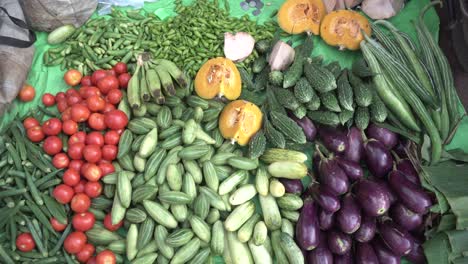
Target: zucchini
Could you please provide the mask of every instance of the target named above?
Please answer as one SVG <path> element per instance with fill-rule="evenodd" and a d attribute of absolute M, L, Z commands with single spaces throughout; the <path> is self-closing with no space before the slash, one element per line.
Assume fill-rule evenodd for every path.
<path fill-rule="evenodd" d="M 325 109 L 329 110 L 333 112 L 341 112 L 341 109 L 339 105 L 337 95 L 336 97 L 335 91 L 328 91 L 330 92 L 322 93 L 320 95 L 320 99 L 322 104 L 325 108 Z"/>
<path fill-rule="evenodd" d="M 353 90 L 348 80 L 348 74 L 347 70 L 344 70 L 337 80 L 337 89 L 338 99 L 341 106 L 345 109 L 350 111 L 354 111 L 354 95 Z"/>
<path fill-rule="evenodd" d="M 309 102 L 314 98 L 312 97 L 316 97 L 318 98 L 316 93 L 315 91 L 307 80 L 306 78 L 302 77 L 297 82 L 294 87 L 294 95 L 297 100 L 301 103 L 305 103 Z"/>
<path fill-rule="evenodd" d="M 304 67 L 304 72 L 307 79 L 315 90 L 320 93 L 323 93 L 331 91 L 337 88 L 336 80 L 333 74 L 327 69 L 321 65 L 312 62 L 312 60 L 306 60 Z"/>
<path fill-rule="evenodd" d="M 270 112 L 271 121 L 274 127 L 278 129 L 285 137 L 297 143 L 303 144 L 306 143 L 306 138 L 304 133 L 301 127 L 294 121 L 284 114 L 272 111 L 273 112 Z"/>

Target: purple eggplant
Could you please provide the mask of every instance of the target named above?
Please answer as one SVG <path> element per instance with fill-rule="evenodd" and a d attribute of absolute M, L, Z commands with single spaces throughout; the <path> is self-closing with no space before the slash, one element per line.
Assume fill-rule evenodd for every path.
<path fill-rule="evenodd" d="M 338 255 L 342 255 L 345 254 L 351 250 L 352 246 L 352 241 L 351 236 L 342 232 L 338 230 L 333 230 L 329 232 L 328 233 L 328 245 L 331 252 Z"/>
<path fill-rule="evenodd" d="M 365 214 L 375 217 L 380 216 L 387 212 L 390 207 L 390 199 L 387 194 L 386 191 L 381 188 L 380 185 L 373 181 L 363 179 L 357 183 L 356 188 L 356 197 L 360 204 Z"/>
<path fill-rule="evenodd" d="M 307 263 L 310 264 L 333 264 L 333 255 L 330 250 L 326 247 L 319 247 L 309 252 L 308 251 L 307 259 Z"/>
<path fill-rule="evenodd" d="M 348 178 L 344 171 L 340 167 L 335 158 L 329 159 L 321 159 L 319 167 L 319 178 L 321 183 L 337 195 L 343 194 L 347 192 L 349 187 L 349 183 Z"/>
<path fill-rule="evenodd" d="M 387 264 L 399 264 L 401 263 L 400 256 L 398 256 L 391 251 L 383 242 L 380 237 L 376 237 L 372 242 L 373 247 L 376 254 L 378 258 L 380 263 Z"/>
<path fill-rule="evenodd" d="M 343 197 L 342 202 L 341 208 L 336 214 L 336 219 L 337 225 L 344 233 L 351 234 L 355 232 L 359 229 L 361 222 L 361 211 L 359 206 L 357 202 L 351 194 L 348 194 Z"/>
<path fill-rule="evenodd" d="M 389 151 L 382 143 L 378 141 L 373 139 L 369 139 L 368 141 L 364 143 L 365 154 L 365 158 L 367 166 L 372 175 L 376 177 L 383 177 L 387 175 L 392 169 L 393 163 L 393 159 Z"/>
<path fill-rule="evenodd" d="M 319 169 L 321 158 L 322 160 L 321 156 L 318 151 L 315 151 L 312 160 L 312 170 L 315 176 L 319 175 Z"/>
<path fill-rule="evenodd" d="M 287 193 L 297 194 L 301 194 L 303 191 L 303 185 L 301 181 L 301 180 L 296 179 L 292 179 L 280 178 L 279 180 L 284 186 Z"/>
<path fill-rule="evenodd" d="M 379 261 L 375 252 L 373 248 L 370 244 L 371 243 L 356 243 L 356 248 L 355 257 L 356 263 L 361 264 L 379 264 Z"/>
<path fill-rule="evenodd" d="M 406 150 L 409 146 L 410 145 L 410 141 L 409 140 L 400 138 L 400 139 L 397 144 L 393 149 L 394 152 L 401 158 L 405 158 L 408 156 Z"/>
<path fill-rule="evenodd" d="M 390 212 L 390 216 L 396 223 L 404 228 L 409 231 L 415 230 L 416 229 L 420 227 L 423 223 L 423 216 L 419 214 L 417 214 L 413 212 L 401 203 L 396 203 L 391 207 Z"/>
<path fill-rule="evenodd" d="M 372 138 L 377 140 L 384 144 L 387 149 L 392 149 L 397 145 L 398 141 L 398 135 L 388 129 L 381 127 L 380 127 L 373 123 L 371 123 L 368 127 L 366 131 L 366 134 L 368 138 Z"/>
<path fill-rule="evenodd" d="M 350 161 L 352 160 L 347 160 L 341 157 L 336 157 L 338 164 L 352 182 L 363 178 L 364 174 L 364 172 L 362 168 L 358 162 Z"/>
<path fill-rule="evenodd" d="M 334 213 L 331 213 L 321 209 L 319 213 L 319 226 L 321 230 L 326 231 L 333 227 L 334 223 L 335 216 Z"/>
<path fill-rule="evenodd" d="M 403 174 L 408 177 L 406 178 L 415 184 L 417 185 L 421 185 L 420 179 L 418 173 L 409 159 L 403 159 L 399 161 L 398 160 L 396 167 L 396 169 L 403 173 Z"/>
<path fill-rule="evenodd" d="M 288 116 L 293 119 L 302 129 L 306 137 L 307 141 L 311 142 L 315 140 L 317 133 L 317 129 L 313 122 L 307 117 L 303 117 L 302 119 L 297 118 L 295 115 L 291 114 Z"/>
<path fill-rule="evenodd" d="M 408 254 L 411 250 L 413 245 L 413 241 L 409 236 L 408 232 L 390 220 L 388 220 L 383 222 L 378 225 L 378 229 L 381 237 L 386 246 L 395 254 L 399 256 L 403 256 Z"/>
<path fill-rule="evenodd" d="M 319 186 L 319 184 L 314 184 L 309 187 L 309 192 L 312 197 L 320 207 L 324 210 L 328 212 L 333 212 L 331 213 L 337 212 L 340 208 L 340 201 L 338 197 L 331 191 L 329 190 L 325 187 Z"/>
<path fill-rule="evenodd" d="M 407 179 L 404 174 L 398 171 L 392 171 L 389 176 L 388 179 L 389 184 L 392 189 L 397 195 L 401 201 L 407 208 L 416 213 L 421 214 L 426 213 L 432 204 L 431 197 L 421 188 L 423 187 L 418 186 Z"/>
<path fill-rule="evenodd" d="M 363 155 L 364 148 L 363 147 L 363 140 L 361 132 L 358 128 L 354 127 L 353 127 L 351 128 L 350 128 L 347 135 L 348 143 L 348 147 L 345 151 L 344 156 L 347 160 L 353 161 L 359 163 Z"/>
<path fill-rule="evenodd" d="M 348 140 L 346 134 L 343 132 L 334 128 L 326 127 L 322 126 L 318 128 L 318 133 L 325 147 L 332 152 L 336 153 L 336 154 L 345 152 L 345 151 L 348 147 Z"/>
<path fill-rule="evenodd" d="M 311 250 L 318 246 L 319 242 L 319 235 L 320 231 L 318 222 L 317 207 L 314 201 L 310 198 L 306 198 L 299 217 L 298 221 L 296 225 L 296 239 L 300 247 L 305 250 Z"/>
<path fill-rule="evenodd" d="M 423 264 L 427 263 L 427 261 L 425 257 L 424 251 L 421 245 L 421 241 L 415 238 L 410 235 L 410 239 L 411 238 L 413 242 L 413 246 L 411 250 L 408 255 L 405 256 L 411 263 L 416 264 Z"/>
<path fill-rule="evenodd" d="M 353 255 L 351 251 L 343 255 L 334 255 L 334 264 L 354 264 Z"/>
<path fill-rule="evenodd" d="M 391 205 L 397 201 L 397 198 L 395 194 L 391 188 L 390 187 L 387 181 L 382 179 L 377 179 L 377 178 L 373 180 L 386 192 L 388 197 L 389 197 Z"/>
<path fill-rule="evenodd" d="M 376 226 L 376 220 L 374 217 L 364 216 L 361 222 L 360 228 L 352 235 L 354 235 L 354 239 L 358 241 L 359 242 L 363 243 L 371 241 L 374 237 L 376 232 L 377 227 Z"/>

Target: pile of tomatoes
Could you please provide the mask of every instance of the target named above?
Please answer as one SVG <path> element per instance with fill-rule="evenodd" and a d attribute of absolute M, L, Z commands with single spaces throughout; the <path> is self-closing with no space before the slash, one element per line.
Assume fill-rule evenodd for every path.
<path fill-rule="evenodd" d="M 26 118 L 23 123 L 27 132 L 27 136 L 32 142 L 41 143 L 44 152 L 53 157 L 52 164 L 58 169 L 63 169 L 63 183 L 55 187 L 52 194 L 57 201 L 62 204 L 69 204 L 73 215 L 71 221 L 74 231 L 69 234 L 64 242 L 64 248 L 70 254 L 74 254 L 77 260 L 83 263 L 115 263 L 115 255 L 110 251 L 106 250 L 93 257 L 95 250 L 94 245 L 87 243 L 86 231 L 92 228 L 96 220 L 94 214 L 88 211 L 91 204 L 91 199 L 99 196 L 103 188 L 99 179 L 115 171 L 112 161 L 117 158 L 119 139 L 128 122 L 128 118 L 125 113 L 116 108 L 123 97 L 122 89 L 126 89 L 130 76 L 126 64 L 120 62 L 116 64 L 112 70 L 97 70 L 90 76 L 82 76 L 80 72 L 72 69 L 66 72 L 64 79 L 66 83 L 72 87 L 65 92 L 60 92 L 54 95 L 47 93 L 43 95 L 42 100 L 43 104 L 48 107 L 56 106 L 62 118 L 50 118 L 41 125 L 38 120 L 31 117 Z M 122 222 L 112 226 L 109 213 L 104 220 L 104 226 L 113 232 L 122 226 Z M 51 225 L 57 231 L 63 231 L 69 223 L 61 223 L 54 218 L 50 218 Z M 81 85 L 79 89 L 72 88 Z"/>

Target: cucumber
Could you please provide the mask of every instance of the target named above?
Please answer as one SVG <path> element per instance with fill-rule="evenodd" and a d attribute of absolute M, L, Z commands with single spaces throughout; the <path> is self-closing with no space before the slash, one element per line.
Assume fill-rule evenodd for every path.
<path fill-rule="evenodd" d="M 267 195 L 269 191 L 269 177 L 267 172 L 264 166 L 260 166 L 257 170 L 255 180 L 255 185 L 256 189 L 260 195 Z"/>
<path fill-rule="evenodd" d="M 277 161 L 292 161 L 301 163 L 307 161 L 308 157 L 303 152 L 285 149 L 274 148 L 270 148 L 265 151 L 265 152 L 260 158 L 264 163 L 270 164 Z"/>
<path fill-rule="evenodd" d="M 253 234 L 254 229 L 256 224 L 260 219 L 261 218 L 259 214 L 258 213 L 254 213 L 246 222 L 246 223 L 242 225 L 242 226 L 237 232 L 237 236 L 240 242 L 245 243 L 250 240 Z"/>
<path fill-rule="evenodd" d="M 329 111 L 309 111 L 307 115 L 311 120 L 321 124 L 330 126 L 335 127 L 339 125 L 340 121 L 339 117 L 336 113 Z"/>
<path fill-rule="evenodd" d="M 265 246 L 266 245 L 256 245 L 255 242 L 249 241 L 248 244 L 253 257 L 255 263 L 269 264 L 273 264 L 273 259 L 272 257 Z"/>
<path fill-rule="evenodd" d="M 174 255 L 174 248 L 170 246 L 166 243 L 166 241 L 168 237 L 168 231 L 164 226 L 160 225 L 159 225 L 155 228 L 154 233 L 154 240 L 155 240 L 158 247 L 158 250 L 160 254 L 169 259 L 171 259 Z"/>
<path fill-rule="evenodd" d="M 117 232 L 112 232 L 98 225 L 94 225 L 92 229 L 86 231 L 86 235 L 89 241 L 95 245 L 108 245 L 112 242 L 115 241 L 120 240 L 123 238 L 116 233 Z"/>
<path fill-rule="evenodd" d="M 292 161 L 278 161 L 271 163 L 268 167 L 268 171 L 273 177 L 277 177 L 291 179 L 301 179 L 307 175 L 307 166 L 303 163 L 296 162 Z"/>
<path fill-rule="evenodd" d="M 233 264 L 252 264 L 254 263 L 251 252 L 250 251 L 247 244 L 239 241 L 235 233 L 233 232 L 227 232 L 227 238 L 229 246 L 229 250 L 232 261 Z"/>
<path fill-rule="evenodd" d="M 244 203 L 250 200 L 257 194 L 257 190 L 253 184 L 245 184 L 233 192 L 229 197 L 229 201 L 231 205 L 239 205 Z"/>
<path fill-rule="evenodd" d="M 170 108 L 166 106 L 163 106 L 158 113 L 156 120 L 157 125 L 162 129 L 166 129 L 167 128 L 171 125 L 172 121 L 172 114 Z"/>
<path fill-rule="evenodd" d="M 167 191 L 163 193 L 159 192 L 158 199 L 162 202 L 170 204 L 182 205 L 183 204 L 188 204 L 192 202 L 192 200 L 190 196 L 182 192 L 176 191 Z"/>
<path fill-rule="evenodd" d="M 207 243 L 209 243 L 211 239 L 211 230 L 209 226 L 204 220 L 199 217 L 195 215 L 191 215 L 193 216 L 189 217 L 189 222 L 195 235 L 203 241 Z"/>
<path fill-rule="evenodd" d="M 312 60 L 306 60 L 304 67 L 304 72 L 307 79 L 312 86 L 317 92 L 322 93 L 328 92 L 333 90 L 337 88 L 336 80 L 333 74 L 327 69 L 321 65 L 312 62 Z"/>
<path fill-rule="evenodd" d="M 135 188 L 135 189 L 132 194 L 132 202 L 135 203 L 139 203 L 145 200 L 149 200 L 154 199 L 158 190 L 159 189 L 155 186 L 149 185 L 145 185 Z"/>
<path fill-rule="evenodd" d="M 176 220 L 169 211 L 159 204 L 155 202 L 147 200 L 145 200 L 144 202 L 143 200 L 143 205 L 148 214 L 158 223 L 168 228 L 176 228 L 178 224 Z"/>
<path fill-rule="evenodd" d="M 135 224 L 131 224 L 128 230 L 126 238 L 126 253 L 128 260 L 132 260 L 136 257 L 137 251 L 138 231 L 137 225 Z"/>
<path fill-rule="evenodd" d="M 262 221 L 258 221 L 254 228 L 253 239 L 252 237 L 253 243 L 257 246 L 259 246 L 264 244 L 267 238 L 267 235 L 268 231 L 266 226 L 264 222 Z"/>
<path fill-rule="evenodd" d="M 293 194 L 287 193 L 283 196 L 278 198 L 277 201 L 279 208 L 286 210 L 299 210 L 303 205 L 303 200 L 298 196 Z"/>
<path fill-rule="evenodd" d="M 222 181 L 219 187 L 218 191 L 219 195 L 224 195 L 230 193 L 236 186 L 240 184 L 248 178 L 248 172 L 244 170 L 238 170 Z"/>
<path fill-rule="evenodd" d="M 201 243 L 200 239 L 195 237 L 189 242 L 180 248 L 178 250 L 173 257 L 170 263 L 173 264 L 183 264 L 187 262 L 194 257 L 197 253 L 200 247 Z"/>
<path fill-rule="evenodd" d="M 230 166 L 237 169 L 246 170 L 253 170 L 257 168 L 258 166 L 258 159 L 253 159 L 245 157 L 240 157 L 236 156 L 228 159 L 227 162 Z"/>
<path fill-rule="evenodd" d="M 211 161 L 207 161 L 203 162 L 203 173 L 205 181 L 205 183 L 207 186 L 215 191 L 218 191 L 219 184 L 219 180 L 215 167 Z"/>
<path fill-rule="evenodd" d="M 280 240 L 280 238 L 282 233 L 280 230 L 276 230 L 272 232 L 271 237 L 271 242 L 273 249 L 276 261 L 279 264 L 285 264 L 289 263 L 287 257 L 282 248 L 280 245 L 281 238 Z"/>
<path fill-rule="evenodd" d="M 259 199 L 263 214 L 263 218 L 265 223 L 269 230 L 276 230 L 280 228 L 281 226 L 281 215 L 276 201 L 274 197 L 269 194 L 265 196 L 261 195 L 260 194 Z"/>
<path fill-rule="evenodd" d="M 298 80 L 294 87 L 294 94 L 297 100 L 301 103 L 306 103 L 310 102 L 313 98 L 313 97 L 317 97 L 317 95 L 315 91 L 306 78 L 303 77 Z"/>
<path fill-rule="evenodd" d="M 354 111 L 354 99 L 353 90 L 348 80 L 348 75 L 347 70 L 344 70 L 337 80 L 337 89 L 338 99 L 341 106 L 345 109 L 350 111 Z"/>
<path fill-rule="evenodd" d="M 237 231 L 255 212 L 255 205 L 253 202 L 249 201 L 235 208 L 229 215 L 226 219 L 224 223 L 224 225 L 227 231 L 232 231 L 230 232 Z"/>
<path fill-rule="evenodd" d="M 278 198 L 278 197 L 282 197 L 285 193 L 285 188 L 283 184 L 279 181 L 275 179 L 272 179 L 270 182 L 269 186 L 269 190 L 272 196 Z"/>
<path fill-rule="evenodd" d="M 192 230 L 187 228 L 181 228 L 183 229 L 179 229 L 168 235 L 165 241 L 167 245 L 173 248 L 177 248 L 182 246 L 189 242 L 194 236 L 194 234 Z"/>
<path fill-rule="evenodd" d="M 224 226 L 223 226 L 222 222 L 218 220 L 213 224 L 212 229 L 211 248 L 212 252 L 216 255 L 220 255 L 223 253 L 225 246 L 224 240 L 225 236 Z"/>
<path fill-rule="evenodd" d="M 294 240 L 291 236 L 283 232 L 280 236 L 280 245 L 283 251 L 286 255 L 289 261 L 289 263 L 294 264 L 301 264 L 305 263 L 304 261 L 304 257 L 301 250 L 297 245 Z"/>
<path fill-rule="evenodd" d="M 140 250 L 149 243 L 152 239 L 155 226 L 155 222 L 150 218 L 146 218 L 145 221 L 144 221 L 140 224 L 138 234 L 139 234 L 138 238 L 137 245 L 138 250 Z"/>
<path fill-rule="evenodd" d="M 130 207 L 132 192 L 132 186 L 129 178 L 128 178 L 126 173 L 121 172 L 118 176 L 117 186 L 117 190 L 121 205 L 126 208 Z"/>
<path fill-rule="evenodd" d="M 259 157 L 264 153 L 266 146 L 266 138 L 264 133 L 263 130 L 259 130 L 249 141 L 248 150 L 249 157 L 253 159 L 257 159 Z"/>
<path fill-rule="evenodd" d="M 139 223 L 143 222 L 147 218 L 147 214 L 142 210 L 138 208 L 132 208 L 126 211 L 125 219 L 131 223 Z"/>
<path fill-rule="evenodd" d="M 76 28 L 72 25 L 67 24 L 69 25 L 64 25 L 57 28 L 48 34 L 47 41 L 49 45 L 54 45 L 62 43 L 68 39 L 75 32 Z"/>
<path fill-rule="evenodd" d="M 295 229 L 294 225 L 289 219 L 283 218 L 282 221 L 281 232 L 282 232 L 286 233 L 292 237 L 294 237 L 295 233 Z"/>
<path fill-rule="evenodd" d="M 302 144 L 306 143 L 306 138 L 304 133 L 301 127 L 298 126 L 296 122 L 291 119 L 286 115 L 278 112 L 270 112 L 271 121 L 274 127 L 278 129 L 285 137 L 297 143 Z"/>
<path fill-rule="evenodd" d="M 206 196 L 207 195 L 199 194 L 195 199 L 192 205 L 193 213 L 203 219 L 205 219 L 209 212 L 210 204 Z"/>
<path fill-rule="evenodd" d="M 208 260 L 210 256 L 210 252 L 211 254 L 210 248 L 203 248 L 205 249 L 201 249 L 192 259 L 188 264 L 203 264 L 207 263 Z"/>
<path fill-rule="evenodd" d="M 322 104 L 325 108 L 325 109 L 329 110 L 333 112 L 341 112 L 341 108 L 339 104 L 338 99 L 334 91 L 328 91 L 330 92 L 322 93 L 320 95 L 320 99 Z"/>

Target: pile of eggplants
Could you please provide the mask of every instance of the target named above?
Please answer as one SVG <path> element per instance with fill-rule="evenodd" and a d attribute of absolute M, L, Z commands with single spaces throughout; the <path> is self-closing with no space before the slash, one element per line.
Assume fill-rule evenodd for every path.
<path fill-rule="evenodd" d="M 398 135 L 387 129 L 371 124 L 365 132 L 353 127 L 346 129 L 310 126 L 309 121 L 297 120 L 306 133 L 317 135 L 316 143 L 317 147 L 313 160 L 313 182 L 304 192 L 300 181 L 289 180 L 282 182 L 288 192 L 298 193 L 303 191 L 304 203 L 296 229 L 296 239 L 306 257 L 308 263 L 314 264 L 343 263 L 381 263 L 390 264 L 399 263 L 403 256 L 414 264 L 427 263 L 421 246 L 424 236 L 425 220 L 432 204 L 432 196 L 422 188 L 418 172 L 402 150 L 404 143 L 399 140 Z"/>

